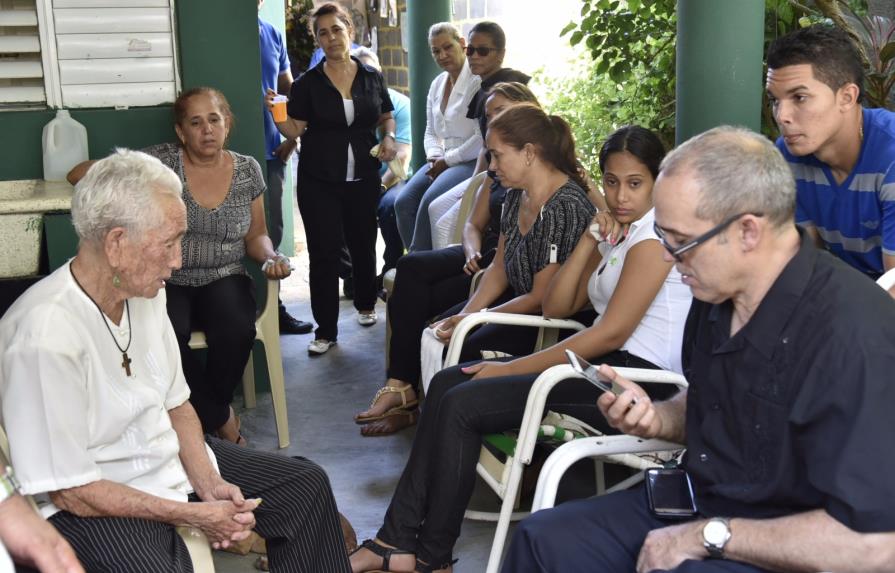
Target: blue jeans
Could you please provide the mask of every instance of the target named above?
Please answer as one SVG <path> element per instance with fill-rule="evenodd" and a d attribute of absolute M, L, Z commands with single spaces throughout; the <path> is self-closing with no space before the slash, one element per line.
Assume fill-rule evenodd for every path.
<path fill-rule="evenodd" d="M 432 250 L 431 230 L 428 209 L 430 203 L 453 187 L 472 176 L 476 162 L 471 161 L 452 166 L 445 170 L 433 182 L 428 178 L 429 164 L 423 165 L 404 186 L 395 201 L 395 211 L 399 233 L 405 246 L 409 252 Z"/>
<path fill-rule="evenodd" d="M 400 181 L 380 196 L 377 211 L 378 224 L 385 246 L 383 257 L 383 266 L 380 275 L 397 266 L 397 261 L 404 253 L 404 245 L 396 221 L 395 202 L 398 195 L 407 183 Z"/>

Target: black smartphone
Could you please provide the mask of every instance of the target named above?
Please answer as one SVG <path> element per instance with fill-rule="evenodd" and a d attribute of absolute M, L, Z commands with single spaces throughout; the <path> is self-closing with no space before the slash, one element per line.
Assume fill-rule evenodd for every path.
<path fill-rule="evenodd" d="M 653 514 L 662 518 L 688 518 L 697 515 L 697 509 L 690 480 L 686 471 L 680 468 L 651 468 L 646 470 L 645 475 L 646 492 L 649 507 Z"/>
<path fill-rule="evenodd" d="M 606 378 L 600 374 L 597 367 L 591 364 L 569 349 L 566 349 L 565 352 L 569 363 L 576 372 L 581 375 L 592 384 L 603 391 L 619 395 L 624 391 L 623 387 L 617 383 Z M 636 399 L 632 399 L 631 406 L 637 403 Z"/>

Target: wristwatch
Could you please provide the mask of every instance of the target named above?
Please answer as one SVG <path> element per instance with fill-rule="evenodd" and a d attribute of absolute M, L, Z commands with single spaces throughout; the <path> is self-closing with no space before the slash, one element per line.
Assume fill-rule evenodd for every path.
<path fill-rule="evenodd" d="M 729 518 L 718 517 L 710 519 L 703 528 L 703 544 L 711 558 L 720 559 L 724 558 L 724 549 L 731 537 L 730 522 Z"/>
<path fill-rule="evenodd" d="M 12 467 L 7 465 L 3 468 L 3 472 L 0 476 L 0 502 L 1 502 L 16 494 L 21 494 L 21 487 L 17 479 L 15 478 Z"/>
<path fill-rule="evenodd" d="M 396 136 L 394 132 L 390 131 L 383 133 L 382 137 L 391 137 L 395 142 L 396 140 Z"/>

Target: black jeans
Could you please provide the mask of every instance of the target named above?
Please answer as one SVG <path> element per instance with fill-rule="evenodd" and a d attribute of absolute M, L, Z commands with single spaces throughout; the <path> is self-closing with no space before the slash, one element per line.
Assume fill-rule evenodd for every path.
<path fill-rule="evenodd" d="M 408 254 L 398 259 L 396 278 L 393 291 L 388 300 L 388 318 L 391 328 L 388 376 L 417 386 L 420 376 L 420 337 L 429 320 L 442 314 L 467 300 L 471 281 L 471 277 L 462 272 L 466 257 L 460 245 L 432 251 L 422 251 Z M 483 265 L 491 264 L 492 253 Z"/>
<path fill-rule="evenodd" d="M 298 203 L 306 234 L 310 266 L 309 280 L 312 312 L 317 325 L 316 338 L 336 341 L 338 336 L 339 290 L 338 285 L 341 249 L 344 242 L 349 250 L 355 289 L 354 306 L 359 311 L 373 310 L 376 301 L 375 272 L 375 251 L 377 232 L 376 208 L 381 184 L 378 178 L 351 182 L 327 182 L 301 172 L 298 187 Z"/>
<path fill-rule="evenodd" d="M 236 386 L 240 381 L 255 339 L 256 306 L 252 279 L 242 274 L 219 279 L 201 287 L 166 285 L 167 311 L 176 335 L 180 350 L 184 374 L 191 391 L 190 400 L 196 411 L 205 432 L 214 432 L 229 419 L 229 408 Z M 201 330 L 205 332 L 208 349 L 204 366 L 188 344 L 192 330 Z"/>
<path fill-rule="evenodd" d="M 401 549 L 417 552 L 419 558 L 435 566 L 451 561 L 453 547 L 459 535 L 464 513 L 475 484 L 475 469 L 484 435 L 518 428 L 522 420 L 529 391 L 538 375 L 533 374 L 473 380 L 456 366 L 442 371 L 433 378 L 426 397 L 410 456 L 397 486 L 378 536 L 382 540 Z M 553 411 L 569 414 L 607 433 L 612 433 L 596 406 L 600 390 L 580 379 L 571 379 L 559 383 L 548 396 L 547 405 Z M 651 363 L 626 353 L 612 353 L 596 360 L 616 365 L 655 368 Z"/>

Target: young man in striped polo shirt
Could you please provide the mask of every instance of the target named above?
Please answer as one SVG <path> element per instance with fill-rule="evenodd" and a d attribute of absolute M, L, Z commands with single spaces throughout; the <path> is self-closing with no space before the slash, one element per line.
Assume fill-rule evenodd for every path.
<path fill-rule="evenodd" d="M 840 27 L 816 25 L 795 31 L 776 40 L 769 50 L 766 88 L 781 135 L 776 144 L 789 163 L 797 182 L 796 222 L 808 229 L 818 245 L 828 249 L 846 262 L 874 279 L 895 265 L 895 114 L 884 109 L 865 109 L 860 102 L 864 72 L 858 51 L 848 35 Z"/>

